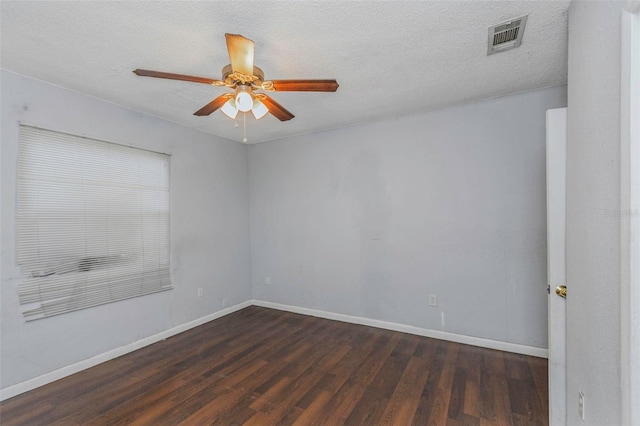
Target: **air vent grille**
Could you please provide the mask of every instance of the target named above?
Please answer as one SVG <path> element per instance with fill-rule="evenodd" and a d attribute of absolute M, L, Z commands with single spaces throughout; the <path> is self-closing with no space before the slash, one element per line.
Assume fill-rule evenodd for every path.
<path fill-rule="evenodd" d="M 493 46 L 496 46 L 500 44 L 515 40 L 517 38 L 520 27 L 519 26 L 519 20 L 518 22 L 518 26 L 511 28 L 506 29 L 501 31 L 494 34 L 493 41 Z"/>
<path fill-rule="evenodd" d="M 518 47 L 522 41 L 522 37 L 527 19 L 527 15 L 500 23 L 489 28 L 488 55 Z"/>

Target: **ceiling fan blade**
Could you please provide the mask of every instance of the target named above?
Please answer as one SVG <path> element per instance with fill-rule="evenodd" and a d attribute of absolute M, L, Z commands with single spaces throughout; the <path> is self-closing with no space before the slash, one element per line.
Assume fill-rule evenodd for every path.
<path fill-rule="evenodd" d="M 227 101 L 233 94 L 226 93 L 216 98 L 212 101 L 193 114 L 199 116 L 207 116 L 209 115 L 224 105 Z"/>
<path fill-rule="evenodd" d="M 237 34 L 229 34 L 225 34 L 227 46 L 233 72 L 251 76 L 253 75 L 254 67 L 254 42 L 251 40 Z"/>
<path fill-rule="evenodd" d="M 259 98 L 269 111 L 269 112 L 281 121 L 287 121 L 295 117 L 292 113 L 285 109 L 285 108 L 270 97 L 264 94 L 260 94 Z"/>
<path fill-rule="evenodd" d="M 334 92 L 338 89 L 339 85 L 336 80 L 272 80 L 275 91 L 304 91 L 327 92 Z"/>
<path fill-rule="evenodd" d="M 193 76 L 178 74 L 155 71 L 141 69 L 137 69 L 132 72 L 139 76 L 143 76 L 185 81 L 201 83 L 213 85 L 218 85 L 223 82 L 219 80 L 208 78 Z"/>

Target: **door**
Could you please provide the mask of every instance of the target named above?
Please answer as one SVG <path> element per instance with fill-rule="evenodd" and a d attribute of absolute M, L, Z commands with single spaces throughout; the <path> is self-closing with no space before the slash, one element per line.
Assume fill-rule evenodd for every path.
<path fill-rule="evenodd" d="M 547 258 L 549 294 L 548 299 L 548 342 L 549 360 L 548 364 L 549 384 L 549 422 L 551 426 L 566 425 L 566 299 L 556 292 L 557 287 L 564 285 L 566 276 L 565 255 L 566 190 L 566 122 L 567 108 L 547 110 L 546 115 L 547 211 Z"/>

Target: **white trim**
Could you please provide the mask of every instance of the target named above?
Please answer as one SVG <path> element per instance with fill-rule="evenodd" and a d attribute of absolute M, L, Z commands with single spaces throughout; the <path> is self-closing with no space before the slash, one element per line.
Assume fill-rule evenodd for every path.
<path fill-rule="evenodd" d="M 481 338 L 445 332 L 390 322 L 313 309 L 253 299 L 252 302 L 253 305 L 333 320 L 385 329 L 395 331 L 459 343 L 515 353 L 543 358 L 548 358 L 548 350 L 544 348 L 528 346 L 512 343 Z"/>
<path fill-rule="evenodd" d="M 637 51 L 640 46 L 640 1 L 629 2 L 628 12 L 623 10 L 621 26 L 621 175 L 620 231 L 621 235 L 621 363 L 621 418 L 623 424 L 640 424 L 640 409 L 637 402 L 640 398 L 640 308 L 640 261 L 640 212 L 640 121 L 638 117 L 640 113 L 640 56 Z"/>
<path fill-rule="evenodd" d="M 224 316 L 245 308 L 251 305 L 251 301 L 249 300 L 233 306 L 232 306 L 156 334 L 120 347 L 70 365 L 61 368 L 42 375 L 8 387 L 0 389 L 0 401 L 4 400 L 84 370 L 126 354 L 165 339 Z"/>

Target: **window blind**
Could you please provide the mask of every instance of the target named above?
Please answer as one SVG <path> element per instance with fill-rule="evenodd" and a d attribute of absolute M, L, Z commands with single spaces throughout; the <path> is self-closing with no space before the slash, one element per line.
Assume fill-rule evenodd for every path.
<path fill-rule="evenodd" d="M 170 222 L 169 199 L 170 178 L 169 155 L 162 154 L 67 134 L 21 125 L 20 130 L 17 190 L 17 230 L 18 262 L 22 268 L 22 280 L 18 287 L 19 302 L 26 320 L 33 320 L 138 296 L 171 289 L 170 272 Z"/>

